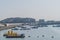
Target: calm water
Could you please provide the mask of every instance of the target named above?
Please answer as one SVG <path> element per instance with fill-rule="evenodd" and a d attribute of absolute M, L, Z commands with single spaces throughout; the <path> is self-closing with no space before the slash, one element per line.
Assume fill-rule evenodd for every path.
<path fill-rule="evenodd" d="M 60 28 L 58 27 L 54 27 L 54 28 L 50 26 L 48 27 L 40 27 L 37 29 L 25 30 L 15 30 L 15 32 L 20 33 L 18 34 L 24 33 L 26 37 L 22 39 L 20 38 L 7 38 L 3 37 L 3 34 L 7 32 L 9 30 L 6 30 L 0 31 L 0 40 L 60 40 Z M 30 36 L 32 37 L 27 37 Z M 43 35 L 45 36 L 42 36 Z"/>

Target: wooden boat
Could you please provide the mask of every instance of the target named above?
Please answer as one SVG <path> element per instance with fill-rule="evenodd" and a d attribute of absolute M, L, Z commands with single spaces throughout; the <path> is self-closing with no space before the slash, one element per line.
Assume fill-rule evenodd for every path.
<path fill-rule="evenodd" d="M 12 31 L 7 31 L 9 32 L 3 35 L 4 36 L 7 38 L 24 38 L 26 36 L 23 34 L 18 34 Z"/>

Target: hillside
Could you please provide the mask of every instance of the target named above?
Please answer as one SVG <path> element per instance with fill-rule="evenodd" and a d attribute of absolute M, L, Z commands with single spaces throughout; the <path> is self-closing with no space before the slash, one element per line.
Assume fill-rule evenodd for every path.
<path fill-rule="evenodd" d="M 14 18 L 7 18 L 3 20 L 0 21 L 0 23 L 28 23 L 35 22 L 35 19 L 31 18 L 21 18 L 18 17 Z"/>

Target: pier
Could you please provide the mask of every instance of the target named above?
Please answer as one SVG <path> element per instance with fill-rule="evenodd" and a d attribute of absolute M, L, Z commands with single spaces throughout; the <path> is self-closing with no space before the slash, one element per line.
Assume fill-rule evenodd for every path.
<path fill-rule="evenodd" d="M 1 26 L 3 27 L 0 27 L 0 31 L 7 29 L 10 29 L 15 27 L 17 26 L 7 26 L 9 27 L 5 26 Z"/>

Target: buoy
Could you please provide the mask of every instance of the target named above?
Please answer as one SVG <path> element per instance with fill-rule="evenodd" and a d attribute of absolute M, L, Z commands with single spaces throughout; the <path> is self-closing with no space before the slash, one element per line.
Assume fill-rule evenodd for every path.
<path fill-rule="evenodd" d="M 27 36 L 30 37 L 32 36 Z"/>
<path fill-rule="evenodd" d="M 54 38 L 54 36 L 50 37 L 53 38 Z"/>
<path fill-rule="evenodd" d="M 44 35 L 41 36 L 44 37 Z"/>

